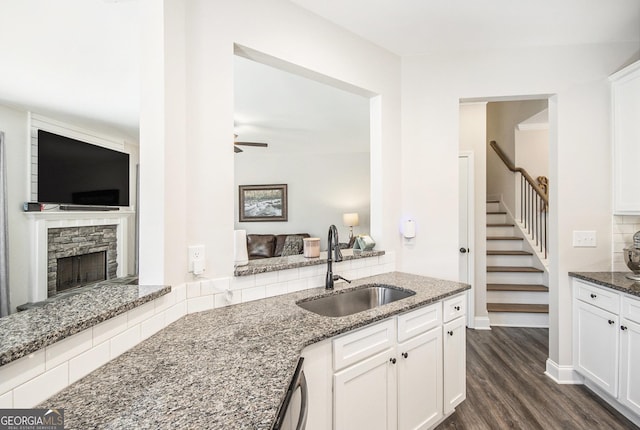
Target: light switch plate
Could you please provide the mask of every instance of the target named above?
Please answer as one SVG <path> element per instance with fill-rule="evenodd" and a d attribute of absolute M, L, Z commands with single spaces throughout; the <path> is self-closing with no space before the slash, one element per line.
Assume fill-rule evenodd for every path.
<path fill-rule="evenodd" d="M 573 231 L 573 247 L 596 247 L 597 245 L 596 235 L 596 231 Z"/>

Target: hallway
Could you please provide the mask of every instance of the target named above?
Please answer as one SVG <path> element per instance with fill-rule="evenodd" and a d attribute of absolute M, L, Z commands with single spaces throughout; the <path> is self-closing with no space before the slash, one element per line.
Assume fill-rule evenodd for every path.
<path fill-rule="evenodd" d="M 467 330 L 467 398 L 445 422 L 438 426 L 437 430 L 452 430 L 545 429 L 571 430 L 586 429 L 637 429 L 637 427 L 581 385 L 558 385 L 544 374 L 548 348 L 548 329 L 493 327 L 491 331 Z"/>

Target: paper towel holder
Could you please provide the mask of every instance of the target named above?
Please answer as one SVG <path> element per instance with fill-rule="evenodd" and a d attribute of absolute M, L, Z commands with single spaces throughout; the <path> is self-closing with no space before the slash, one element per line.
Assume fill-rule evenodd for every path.
<path fill-rule="evenodd" d="M 410 219 L 404 222 L 403 234 L 404 238 L 409 239 L 415 238 L 416 234 L 416 232 L 415 221 L 414 221 Z"/>

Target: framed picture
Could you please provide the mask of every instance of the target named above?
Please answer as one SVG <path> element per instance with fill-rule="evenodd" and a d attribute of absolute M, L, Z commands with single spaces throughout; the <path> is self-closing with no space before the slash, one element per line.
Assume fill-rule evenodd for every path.
<path fill-rule="evenodd" d="M 276 184 L 274 185 L 239 185 L 239 222 L 288 221 L 287 204 L 287 184 Z"/>

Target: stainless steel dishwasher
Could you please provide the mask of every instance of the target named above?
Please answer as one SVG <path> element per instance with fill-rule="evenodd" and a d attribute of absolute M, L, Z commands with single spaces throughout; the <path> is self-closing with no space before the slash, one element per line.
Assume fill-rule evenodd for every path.
<path fill-rule="evenodd" d="M 305 430 L 306 424 L 308 409 L 308 394 L 306 381 L 303 368 L 304 358 L 300 358 L 297 365 L 295 372 L 279 410 L 274 424 L 271 430 Z"/>

